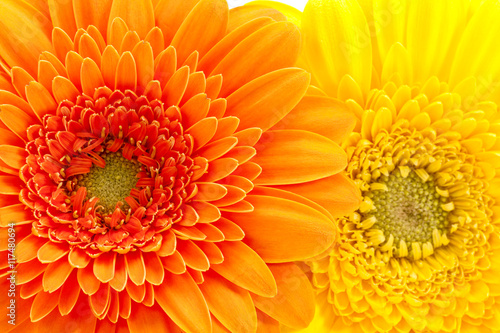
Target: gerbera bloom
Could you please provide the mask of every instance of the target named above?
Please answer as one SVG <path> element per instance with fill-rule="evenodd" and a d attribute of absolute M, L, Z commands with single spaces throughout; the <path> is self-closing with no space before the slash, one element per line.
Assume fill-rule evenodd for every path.
<path fill-rule="evenodd" d="M 305 42 L 301 64 L 311 70 L 316 84 L 331 96 L 345 102 L 357 117 L 356 129 L 345 144 L 349 159 L 347 171 L 362 191 L 363 201 L 356 212 L 338 220 L 339 241 L 327 257 L 310 263 L 311 277 L 317 293 L 317 315 L 308 332 L 500 332 L 500 241 L 498 223 L 500 216 L 500 143 L 499 139 L 500 67 L 499 57 L 500 2 L 496 0 L 476 1 L 327 1 L 311 0 L 302 15 L 289 8 L 283 10 L 302 26 Z"/>
<path fill-rule="evenodd" d="M 247 9 L 230 12 L 223 0 L 133 0 L 3 1 L 0 16 L 0 177 L 1 275 L 2 332 L 221 332 L 270 332 L 279 328 L 279 323 L 296 328 L 307 326 L 314 313 L 313 292 L 307 278 L 293 262 L 320 254 L 333 243 L 335 232 L 331 214 L 315 202 L 326 198 L 343 212 L 360 204 L 357 189 L 346 177 L 337 174 L 346 167 L 346 155 L 337 143 L 347 136 L 356 120 L 333 100 L 313 96 L 319 89 L 309 88 L 310 75 L 303 70 L 294 67 L 300 44 L 299 30 L 276 11 L 262 13 Z M 7 260 L 11 247 L 12 228 L 15 232 L 17 266 Z M 15 300 L 15 327 L 5 320 L 6 307 Z M 328 113 L 329 122 L 318 124 L 308 118 L 308 113 Z M 7 292 L 11 275 L 15 276 L 14 296 Z"/>

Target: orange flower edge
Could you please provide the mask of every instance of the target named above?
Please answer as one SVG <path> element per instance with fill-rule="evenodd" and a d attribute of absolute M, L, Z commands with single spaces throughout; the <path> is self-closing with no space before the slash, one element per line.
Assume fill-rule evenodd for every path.
<path fill-rule="evenodd" d="M 19 41 L 17 48 L 9 47 L 7 39 L 0 39 L 1 72 L 0 89 L 0 222 L 2 239 L 7 240 L 9 226 L 16 225 L 17 325 L 0 324 L 5 332 L 52 331 L 208 332 L 213 331 L 252 332 L 279 329 L 279 324 L 298 328 L 306 326 L 314 314 L 313 293 L 306 277 L 291 261 L 307 259 L 324 251 L 334 242 L 333 216 L 359 204 L 359 192 L 339 174 L 346 166 L 346 156 L 337 143 L 343 140 L 354 125 L 354 117 L 341 106 L 309 87 L 309 73 L 292 67 L 297 56 L 300 38 L 297 27 L 248 10 L 228 12 L 226 1 L 132 1 L 117 0 L 85 5 L 81 1 L 49 7 L 35 0 L 31 5 L 10 1 L 1 15 L 6 31 Z M 336 113 L 331 127 L 327 130 L 303 117 L 307 110 L 323 114 Z M 27 23 L 33 15 L 41 18 L 32 25 L 34 39 L 27 38 L 15 23 Z M 2 290 L 8 290 L 9 265 L 2 265 Z M 1 247 L 2 258 L 7 258 L 8 249 L 6 240 Z M 1 296 L 2 304 L 10 301 L 7 294 Z"/>

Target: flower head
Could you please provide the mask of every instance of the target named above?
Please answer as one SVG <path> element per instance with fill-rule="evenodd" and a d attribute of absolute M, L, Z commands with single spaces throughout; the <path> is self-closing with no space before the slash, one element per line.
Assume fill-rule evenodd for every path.
<path fill-rule="evenodd" d="M 3 240 L 15 230 L 17 266 L 2 265 L 2 277 L 16 271 L 17 326 L 1 323 L 2 331 L 103 332 L 208 332 L 215 331 L 248 332 L 277 329 L 280 323 L 293 327 L 305 327 L 313 317 L 313 292 L 305 275 L 291 262 L 316 256 L 332 244 L 335 234 L 331 214 L 315 202 L 337 190 L 345 194 L 342 199 L 328 199 L 343 212 L 359 204 L 357 189 L 339 173 L 346 167 L 346 155 L 338 144 L 354 125 L 354 118 L 334 100 L 315 97 L 309 87 L 309 73 L 292 66 L 297 58 L 300 41 L 299 30 L 278 12 L 262 13 L 246 9 L 229 12 L 225 1 L 124 0 L 76 1 L 4 1 L 0 15 L 0 67 L 0 223 Z M 307 122 L 307 112 L 332 113 L 331 121 L 344 125 L 338 132 Z M 4 292 L 1 303 L 10 301 Z M 0 284 L 7 289 L 5 277 Z"/>
<path fill-rule="evenodd" d="M 498 332 L 500 307 L 498 274 L 499 240 L 498 218 L 500 210 L 498 142 L 499 62 L 494 57 L 498 55 L 500 5 L 498 1 L 327 1 L 311 0 L 302 15 L 290 9 L 286 13 L 300 21 L 305 41 L 301 64 L 312 71 L 314 83 L 333 97 L 345 102 L 358 119 L 355 130 L 345 144 L 348 155 L 348 173 L 362 191 L 363 201 L 357 211 L 337 220 L 339 240 L 327 257 L 309 262 L 311 277 L 317 293 L 317 316 L 307 332 Z"/>

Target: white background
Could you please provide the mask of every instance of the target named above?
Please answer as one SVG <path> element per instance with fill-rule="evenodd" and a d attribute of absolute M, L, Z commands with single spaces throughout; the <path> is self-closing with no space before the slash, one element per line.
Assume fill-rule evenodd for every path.
<path fill-rule="evenodd" d="M 307 0 L 280 0 L 279 2 L 287 4 L 297 8 L 298 9 L 302 11 L 303 11 L 304 8 L 307 2 Z M 229 4 L 229 8 L 234 8 L 232 7 L 240 6 L 251 1 L 252 0 L 227 0 L 228 4 Z"/>

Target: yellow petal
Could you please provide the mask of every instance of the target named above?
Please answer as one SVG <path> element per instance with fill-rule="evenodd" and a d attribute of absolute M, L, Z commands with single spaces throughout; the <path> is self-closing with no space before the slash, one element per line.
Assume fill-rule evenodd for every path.
<path fill-rule="evenodd" d="M 457 45 L 453 45 L 453 39 L 463 24 L 466 13 L 465 3 L 463 1 L 451 0 L 444 0 L 437 2 L 433 0 L 410 1 L 407 28 L 407 47 L 413 65 L 414 75 L 414 80 L 422 82 L 434 75 L 438 76 L 443 80 L 447 79 L 447 74 L 451 66 L 450 61 L 446 58 L 450 51 L 455 49 Z M 484 38 L 479 39 L 484 42 Z"/>
<path fill-rule="evenodd" d="M 327 2 L 318 0 L 310 0 L 304 11 L 302 26 L 303 31 L 308 37 L 305 41 L 305 54 L 321 88 L 331 96 L 335 96 L 340 81 L 345 74 L 349 74 L 359 85 L 365 97 L 370 88 L 372 64 L 372 49 L 367 22 L 362 9 L 357 2 L 344 0 Z"/>

